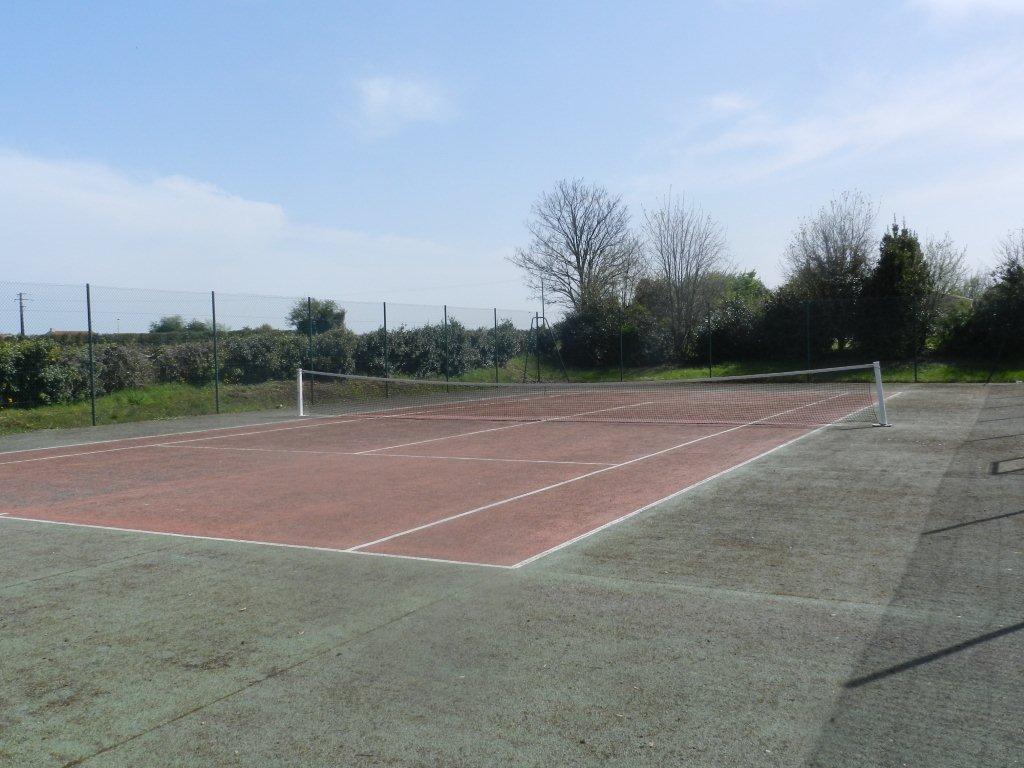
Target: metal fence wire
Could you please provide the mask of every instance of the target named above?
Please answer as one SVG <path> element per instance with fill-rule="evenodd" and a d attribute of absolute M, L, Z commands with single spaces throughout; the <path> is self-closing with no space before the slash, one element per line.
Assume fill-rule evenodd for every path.
<path fill-rule="evenodd" d="M 685 368 L 679 375 L 711 375 L 815 368 L 881 359 L 888 375 L 911 381 L 926 380 L 936 368 L 955 362 L 955 371 L 943 370 L 945 379 L 988 381 L 1017 366 L 1024 329 L 998 318 L 966 328 L 970 305 L 955 299 L 941 301 L 878 299 L 798 301 L 720 302 L 679 323 L 656 317 L 642 307 L 625 305 L 595 316 L 569 315 L 552 322 L 540 311 L 336 300 L 320 297 L 172 291 L 81 285 L 0 282 L 0 409 L 8 411 L 48 406 L 67 406 L 54 424 L 71 426 L 164 416 L 291 407 L 296 369 L 392 377 L 492 381 L 620 379 L 650 375 L 660 368 Z"/>
<path fill-rule="evenodd" d="M 177 404 L 191 414 L 220 413 L 225 405 L 230 410 L 290 404 L 288 389 L 298 368 L 413 378 L 485 377 L 500 381 L 519 377 L 513 360 L 526 352 L 533 313 L 519 310 L 473 309 L 385 302 L 357 302 L 311 297 L 169 291 L 95 286 L 0 282 L 0 409 L 23 409 L 52 405 L 88 405 L 69 410 L 62 427 L 104 423 L 132 417 L 123 400 L 164 387 L 190 402 Z M 139 406 L 151 418 L 155 410 Z"/>

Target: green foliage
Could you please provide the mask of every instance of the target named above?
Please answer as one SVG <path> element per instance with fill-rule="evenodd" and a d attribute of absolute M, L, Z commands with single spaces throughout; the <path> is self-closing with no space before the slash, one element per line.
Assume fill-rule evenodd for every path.
<path fill-rule="evenodd" d="M 665 325 L 659 323 L 656 317 L 643 304 L 635 303 L 625 308 L 622 317 L 622 341 L 624 366 L 644 366 L 659 365 L 668 361 L 671 356 L 671 337 Z"/>
<path fill-rule="evenodd" d="M 460 376 L 473 368 L 493 365 L 495 358 L 495 333 L 493 328 L 467 329 L 456 320 L 450 320 L 447 332 L 447 367 L 445 355 L 445 330 L 443 324 L 429 324 L 415 328 L 400 327 L 387 333 L 387 350 L 388 372 L 391 376 L 422 378 L 441 378 L 447 373 L 450 377 Z M 383 328 L 357 337 L 353 359 L 355 370 L 372 375 L 385 375 L 385 342 Z M 497 335 L 497 359 L 499 367 L 503 367 L 514 357 L 525 352 L 527 332 L 516 329 L 509 320 L 498 324 Z"/>
<path fill-rule="evenodd" d="M 313 362 L 312 367 L 317 370 L 339 373 L 354 372 L 354 355 L 357 344 L 357 338 L 355 334 L 345 328 L 337 328 L 313 337 Z"/>
<path fill-rule="evenodd" d="M 340 307 L 334 300 L 312 299 L 299 299 L 293 306 L 288 315 L 288 321 L 300 333 L 308 335 L 312 325 L 312 334 L 318 334 L 344 327 L 345 315 L 345 309 Z"/>
<path fill-rule="evenodd" d="M 84 351 L 79 347 L 64 347 L 47 338 L 27 338 L 0 342 L 0 407 L 23 407 L 70 401 L 83 396 L 88 392 L 88 378 Z"/>
<path fill-rule="evenodd" d="M 623 314 L 619 302 L 611 297 L 598 301 L 591 301 L 580 309 L 569 312 L 557 326 L 562 356 L 567 365 L 582 367 L 607 367 L 619 364 L 619 329 Z"/>
<path fill-rule="evenodd" d="M 634 303 L 641 305 L 654 317 L 664 321 L 668 320 L 671 310 L 671 303 L 668 283 L 662 278 L 643 278 L 637 284 L 634 294 Z"/>
<path fill-rule="evenodd" d="M 926 300 L 932 292 L 933 283 L 921 246 L 916 235 L 905 227 L 894 224 L 882 238 L 879 259 L 864 285 L 858 303 L 858 347 L 873 357 L 892 359 L 912 358 L 919 353 L 930 331 Z"/>
<path fill-rule="evenodd" d="M 149 357 L 137 347 L 118 344 L 102 346 L 96 352 L 97 383 L 103 392 L 110 393 L 121 390 L 142 388 L 152 383 L 154 378 L 154 369 Z"/>
<path fill-rule="evenodd" d="M 982 358 L 1018 360 L 1024 359 L 1024 264 L 1017 256 L 1007 255 L 993 273 L 993 282 L 969 310 L 963 308 L 949 317 L 940 328 L 939 347 L 941 352 L 967 358 Z"/>
<path fill-rule="evenodd" d="M 213 368 L 212 343 L 204 341 L 165 345 L 156 348 L 152 360 L 157 379 L 162 382 L 181 383 L 197 385 L 211 381 Z"/>
<path fill-rule="evenodd" d="M 487 331 L 477 330 L 468 330 L 459 320 L 449 319 L 447 331 L 447 366 L 443 360 L 439 374 L 447 373 L 450 377 L 457 377 L 462 376 L 471 370 L 488 365 L 493 365 L 493 360 L 484 360 L 484 352 L 481 348 L 481 334 L 486 335 Z M 442 357 L 445 354 L 442 343 Z"/>
<path fill-rule="evenodd" d="M 757 276 L 755 270 L 747 272 L 729 275 L 725 278 L 722 302 L 738 302 L 751 308 L 760 307 L 770 295 L 771 291 Z"/>
<path fill-rule="evenodd" d="M 250 383 L 293 378 L 308 356 L 307 340 L 293 333 L 279 331 L 271 333 L 257 333 L 233 335 L 226 338 L 222 348 L 221 367 L 222 377 L 225 382 Z"/>
<path fill-rule="evenodd" d="M 757 359 L 763 355 L 762 347 L 764 342 L 765 312 L 763 301 L 755 300 L 756 294 L 733 293 L 721 301 L 711 313 L 711 336 L 709 344 L 707 323 L 702 324 L 698 332 L 695 347 L 713 360 Z"/>
<path fill-rule="evenodd" d="M 808 337 L 809 319 L 814 307 L 794 286 L 786 284 L 774 291 L 765 304 L 761 337 L 761 357 L 801 361 L 805 365 L 808 352 Z M 831 335 L 829 331 L 829 342 L 824 341 L 824 332 L 819 332 L 818 336 L 811 344 L 811 353 L 820 352 L 822 347 L 831 341 Z"/>
<path fill-rule="evenodd" d="M 385 335 L 383 329 L 379 329 L 367 333 L 359 335 L 356 349 L 354 355 L 354 362 L 357 371 L 369 375 L 383 376 L 386 372 L 385 359 L 386 361 L 385 350 L 389 358 L 392 353 L 391 345 L 385 342 Z"/>
<path fill-rule="evenodd" d="M 150 324 L 149 329 L 151 333 L 162 333 L 181 332 L 186 330 L 186 324 L 182 315 L 165 316 Z"/>
<path fill-rule="evenodd" d="M 212 385 L 196 386 L 183 384 L 157 383 L 141 389 L 131 389 L 98 396 L 96 404 L 97 416 L 100 423 L 127 422 L 208 414 L 214 413 L 214 395 Z M 31 408 L 0 408 L 0 435 L 39 429 L 82 427 L 90 425 L 90 405 L 87 398 L 71 402 L 43 405 Z M 290 381 L 245 385 L 222 385 L 220 389 L 220 409 L 222 413 L 293 408 L 294 386 Z"/>

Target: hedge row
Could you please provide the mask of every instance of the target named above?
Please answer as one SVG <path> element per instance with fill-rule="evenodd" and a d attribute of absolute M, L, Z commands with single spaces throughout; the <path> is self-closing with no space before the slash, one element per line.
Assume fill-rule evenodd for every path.
<path fill-rule="evenodd" d="M 272 330 L 223 334 L 219 340 L 218 355 L 221 382 L 246 384 L 288 379 L 302 366 L 324 371 L 383 375 L 385 371 L 385 338 L 383 330 L 357 335 L 343 328 L 313 335 L 311 360 L 309 337 L 292 332 Z M 528 335 L 506 322 L 498 327 L 496 350 L 493 329 L 467 329 L 456 322 L 449 323 L 447 337 L 442 325 L 413 328 L 402 327 L 388 332 L 386 342 L 390 375 L 429 378 L 462 375 L 471 369 L 494 364 L 496 352 L 500 367 L 523 351 Z M 89 395 L 88 347 L 47 338 L 36 338 L 0 340 L 0 407 L 43 405 L 81 400 Z M 94 366 L 97 394 L 107 393 L 164 382 L 204 385 L 213 381 L 214 359 L 212 338 L 159 345 L 99 341 L 94 346 Z"/>
<path fill-rule="evenodd" d="M 847 359 L 905 361 L 932 355 L 947 359 L 978 360 L 1001 356 L 1009 360 L 1024 357 L 1024 298 L 998 304 L 986 297 L 972 307 L 966 302 L 940 310 L 893 300 L 861 300 L 854 302 L 807 302 L 781 289 L 762 302 L 752 302 L 737 298 L 727 299 L 694 320 L 685 333 L 674 330 L 639 303 L 623 308 L 616 302 L 600 303 L 569 313 L 553 327 L 566 364 L 576 367 L 616 367 L 621 359 L 625 366 L 684 365 L 716 360 L 812 361 L 812 365 L 838 363 Z"/>

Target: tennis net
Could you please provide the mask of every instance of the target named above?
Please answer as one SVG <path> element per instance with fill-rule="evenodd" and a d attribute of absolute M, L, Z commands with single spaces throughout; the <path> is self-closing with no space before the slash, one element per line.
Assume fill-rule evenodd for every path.
<path fill-rule="evenodd" d="M 887 424 L 880 369 L 877 363 L 802 371 L 712 378 L 602 383 L 486 383 L 389 378 L 300 370 L 298 378 L 298 403 L 300 416 L 362 415 L 382 418 L 505 421 L 566 421 L 676 424 L 754 424 L 796 426 L 818 426 L 855 421 Z"/>

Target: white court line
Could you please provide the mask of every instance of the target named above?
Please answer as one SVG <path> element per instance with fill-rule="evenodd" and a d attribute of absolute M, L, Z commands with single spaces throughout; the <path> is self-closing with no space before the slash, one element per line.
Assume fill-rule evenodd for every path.
<path fill-rule="evenodd" d="M 738 430 L 800 409 L 814 406 L 840 396 L 840 394 L 809 403 L 759 419 L 700 437 L 657 451 L 586 473 L 582 475 L 514 496 L 494 502 L 463 512 L 452 515 L 352 547 L 347 551 L 356 551 L 433 527 L 486 510 L 545 492 L 590 477 L 620 468 L 700 442 Z"/>
<path fill-rule="evenodd" d="M 383 557 L 441 563 L 503 569 L 517 569 L 533 562 L 544 556 L 567 546 L 637 514 L 703 483 L 727 473 L 807 436 L 814 434 L 832 425 L 824 425 L 816 429 L 753 458 L 664 498 L 643 507 L 543 552 L 530 557 L 514 565 L 507 565 L 388 553 L 367 552 L 363 551 L 261 541 L 165 532 L 90 524 L 66 522 L 13 516 L 9 513 L 0 513 L 0 517 L 9 520 L 103 530 L 114 530 L 123 532 L 167 536 L 180 538 L 298 549 L 357 555 Z M 886 397 L 886 401 L 900 395 L 905 391 L 900 391 Z M 852 415 L 873 406 L 868 405 L 847 415 Z"/>
<path fill-rule="evenodd" d="M 395 416 L 381 415 L 379 411 L 370 411 L 345 414 L 276 419 L 266 422 L 267 429 L 242 434 L 248 435 L 328 425 L 349 423 L 387 418 L 406 418 L 408 413 L 395 414 L 395 411 L 405 411 L 422 405 L 394 407 L 388 411 Z M 251 424 L 241 424 L 228 426 L 210 427 L 166 433 L 160 433 L 96 440 L 53 446 L 0 451 L 0 456 L 30 452 L 53 451 L 77 447 L 153 439 L 157 438 L 231 430 L 245 429 L 257 425 Z M 44 458 L 65 458 L 92 454 L 102 451 L 92 451 Z M 299 426 L 282 429 L 274 429 L 274 425 L 294 423 L 305 422 Z M 454 402 L 479 402 L 495 398 L 474 398 L 460 400 Z M 122 449 L 146 447 L 148 446 L 126 446 Z M 353 415 L 361 415 L 363 418 L 346 418 Z M 16 462 L 0 462 L 1 465 Z"/>
<path fill-rule="evenodd" d="M 393 408 L 384 413 L 371 411 L 333 416 L 304 417 L 271 421 L 265 429 L 257 429 L 246 432 L 235 432 L 225 435 L 214 435 L 184 440 L 165 441 L 162 445 L 266 434 L 277 432 L 389 419 L 409 418 L 409 409 L 425 407 L 420 404 Z M 136 436 L 47 447 L 22 449 L 0 452 L 0 456 L 29 452 L 56 451 L 69 448 L 112 443 L 144 440 L 220 431 L 245 429 L 254 425 L 235 425 L 142 436 Z M 96 454 L 152 447 L 158 444 L 124 446 L 113 448 L 10 461 L 0 461 L 0 466 L 12 464 L 86 456 Z M 473 403 L 495 398 L 474 398 L 454 401 L 458 403 L 467 402 Z M 277 428 L 275 425 L 302 422 L 294 426 Z M 529 421 L 512 426 L 525 426 Z M 545 394 L 531 399 L 552 396 Z"/>
<path fill-rule="evenodd" d="M 676 491 L 658 500 L 652 502 L 543 551 L 535 554 L 509 567 L 516 569 L 522 567 L 615 525 L 674 498 L 749 464 L 805 438 L 818 433 L 832 425 L 828 423 L 743 461 Z M 885 397 L 886 401 L 903 394 L 902 390 Z M 874 406 L 873 404 L 847 414 L 852 415 Z"/>
<path fill-rule="evenodd" d="M 572 414 L 568 416 L 561 416 L 522 422 L 469 432 L 421 440 L 400 444 L 365 450 L 360 454 L 371 454 L 376 452 L 396 449 L 449 439 L 529 426 L 537 424 L 556 422 L 601 413 L 644 405 L 651 404 L 655 401 L 644 402 L 605 408 L 596 410 Z"/>
<path fill-rule="evenodd" d="M 515 459 L 453 456 L 424 456 L 416 454 L 367 454 L 375 456 L 406 458 L 420 458 L 443 459 L 470 461 L 525 463 L 592 466 L 611 466 L 614 462 L 581 461 L 561 460 L 525 459 Z"/>
<path fill-rule="evenodd" d="M 0 462 L 0 466 L 79 457 L 129 450 L 133 450 L 227 438 L 249 436 L 303 428 L 325 426 L 329 424 L 307 424 L 279 429 L 272 429 L 193 438 L 140 445 L 133 445 L 82 452 Z M 365 419 L 354 419 L 343 421 L 329 423 L 331 424 L 342 424 L 367 420 Z M 28 449 L 31 450 L 59 450 L 59 447 L 49 449 Z M 125 438 L 128 439 L 150 439 L 158 436 L 150 436 L 150 438 Z M 208 430 L 198 430 L 195 432 L 204 432 Z"/>
<path fill-rule="evenodd" d="M 608 466 L 615 462 L 609 462 L 531 459 L 519 459 L 465 456 L 447 456 L 408 454 L 331 451 L 304 449 L 192 445 L 179 445 L 172 443 L 154 444 L 152 447 L 210 450 L 252 452 L 348 456 L 448 460 L 514 463 L 601 466 Z"/>
<path fill-rule="evenodd" d="M 366 422 L 391 418 L 401 418 L 405 416 L 370 416 L 366 417 L 346 419 L 338 421 L 299 424 L 295 426 L 272 429 L 257 430 L 220 435 L 207 436 L 140 445 L 124 446 L 76 453 L 0 462 L 0 466 L 94 455 L 104 453 L 192 443 L 228 438 L 270 434 L 283 431 Z M 45 448 L 43 449 L 26 449 L 31 451 L 58 450 L 60 448 Z M 197 430 L 178 434 L 190 434 L 209 431 L 207 430 Z M 151 439 L 158 436 L 150 436 L 146 438 L 124 438 L 133 440 L 140 439 Z M 242 427 L 223 428 L 224 429 L 238 429 Z M 118 440 L 108 442 L 120 442 Z"/>
<path fill-rule="evenodd" d="M 19 516 L 3 513 L 0 517 L 9 520 L 81 528 L 114 531 L 208 541 L 233 543 L 346 554 L 374 555 L 381 556 L 377 553 L 351 552 L 347 549 L 234 538 L 209 536 L 150 530 L 50 520 Z M 509 569 L 514 566 L 477 562 L 453 560 L 417 556 L 389 555 L 388 556 L 406 559 L 504 569 Z"/>
<path fill-rule="evenodd" d="M 130 436 L 43 447 L 17 449 L 5 451 L 0 451 L 0 456 L 30 452 L 52 451 L 70 448 L 113 443 L 161 438 L 166 437 L 236 429 L 243 429 L 254 426 L 254 424 L 241 424 L 231 426 L 211 427 L 167 433 L 157 433 L 149 435 Z M 307 418 L 289 418 L 265 422 L 268 426 L 310 420 Z M 315 417 L 319 420 L 332 417 Z M 89 455 L 85 453 L 70 455 Z"/>
<path fill-rule="evenodd" d="M 361 417 L 327 421 L 320 421 L 319 417 L 317 423 L 310 423 L 305 419 L 283 420 L 274 424 L 302 421 L 306 423 L 288 427 L 260 429 L 221 435 L 214 435 L 142 445 L 133 445 L 89 451 L 8 461 L 0 461 L 0 466 L 80 457 L 106 453 L 237 437 L 269 434 L 277 432 L 390 419 L 408 418 L 408 413 L 397 414 L 393 413 L 380 415 L 365 415 Z M 636 406 L 630 405 L 549 419 L 517 423 L 485 430 L 479 430 L 468 433 L 458 433 L 438 438 L 410 443 L 388 446 L 373 450 L 387 450 L 467 435 L 526 426 L 612 410 Z M 178 434 L 197 434 L 213 431 L 233 429 L 246 429 L 246 425 L 231 427 L 223 427 L 157 435 L 123 438 L 79 444 L 84 445 L 151 439 Z M 81 447 L 72 445 L 47 448 L 25 449 L 0 453 L 0 456 L 12 453 L 51 451 L 69 447 Z"/>

